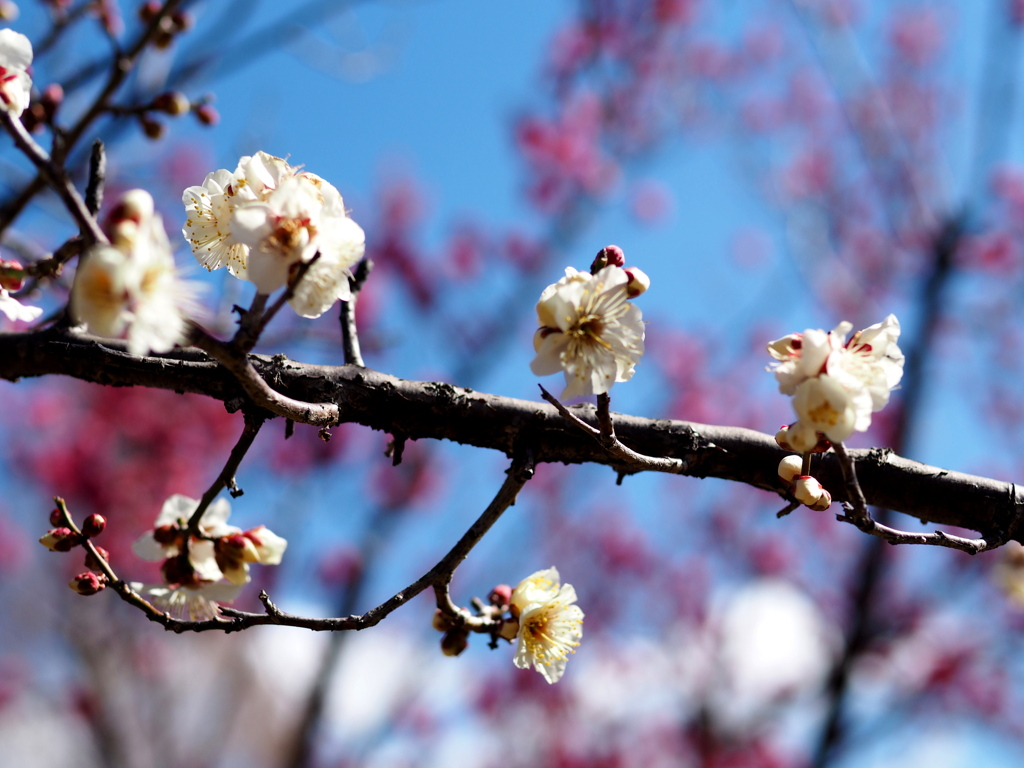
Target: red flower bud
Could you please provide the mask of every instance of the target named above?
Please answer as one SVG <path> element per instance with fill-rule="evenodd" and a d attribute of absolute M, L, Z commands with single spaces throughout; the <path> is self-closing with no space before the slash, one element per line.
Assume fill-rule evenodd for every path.
<path fill-rule="evenodd" d="M 9 291 L 17 291 L 23 286 L 24 280 L 24 268 L 19 263 L 11 261 L 0 260 L 0 287 Z"/>
<path fill-rule="evenodd" d="M 95 513 L 88 516 L 84 521 L 81 527 L 82 534 L 87 538 L 91 538 L 97 536 L 102 533 L 106 525 L 106 519 L 101 515 Z"/>
<path fill-rule="evenodd" d="M 63 515 L 59 509 L 55 508 L 49 513 L 49 521 L 52 527 L 57 528 L 62 526 L 64 521 Z"/>
<path fill-rule="evenodd" d="M 162 546 L 168 546 L 177 543 L 179 540 L 181 532 L 178 526 L 169 524 L 161 526 L 153 530 L 152 534 L 155 541 Z"/>
<path fill-rule="evenodd" d="M 187 586 L 196 584 L 196 577 L 194 569 L 189 560 L 187 553 L 182 554 L 166 559 L 161 566 L 161 572 L 165 583 L 172 586 Z"/>
<path fill-rule="evenodd" d="M 162 4 L 159 0 L 149 0 L 141 6 L 138 11 L 139 17 L 144 23 L 150 23 L 160 11 Z"/>
<path fill-rule="evenodd" d="M 216 109 L 211 104 L 201 104 L 193 108 L 194 114 L 199 122 L 204 125 L 213 126 L 219 124 L 220 116 Z"/>
<path fill-rule="evenodd" d="M 510 602 L 512 593 L 512 588 L 506 584 L 501 584 L 494 587 L 489 594 L 488 599 L 492 606 L 501 607 L 507 606 Z"/>
<path fill-rule="evenodd" d="M 165 113 L 172 116 L 180 116 L 190 111 L 191 105 L 188 99 L 183 93 L 176 91 L 168 91 L 157 96 L 153 101 L 151 106 L 153 110 Z"/>
<path fill-rule="evenodd" d="M 52 529 L 38 541 L 52 551 L 63 552 L 67 552 L 81 543 L 81 536 L 70 529 L 66 527 Z"/>
<path fill-rule="evenodd" d="M 93 571 L 102 572 L 102 568 L 99 561 L 92 553 L 87 551 L 84 563 L 86 567 Z M 95 545 L 93 545 L 99 556 L 101 558 L 109 563 L 109 552 L 102 547 Z"/>
<path fill-rule="evenodd" d="M 86 596 L 93 595 L 105 589 L 107 585 L 107 579 L 105 575 L 88 571 L 80 574 L 73 578 L 69 583 L 69 587 L 79 594 Z"/>
<path fill-rule="evenodd" d="M 163 136 L 165 128 L 162 123 L 146 115 L 142 115 L 139 119 L 141 125 L 144 133 L 150 140 L 158 140 Z"/>
<path fill-rule="evenodd" d="M 441 649 L 443 654 L 447 656 L 459 656 L 468 646 L 468 633 L 464 628 L 448 630 L 441 639 Z"/>

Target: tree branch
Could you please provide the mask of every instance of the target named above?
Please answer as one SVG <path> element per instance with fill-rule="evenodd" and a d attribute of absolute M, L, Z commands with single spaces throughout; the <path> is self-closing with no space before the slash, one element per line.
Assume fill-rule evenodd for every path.
<path fill-rule="evenodd" d="M 421 577 L 383 603 L 362 614 L 339 618 L 312 618 L 299 616 L 280 611 L 265 592 L 259 593 L 265 612 L 261 614 L 241 611 L 220 605 L 221 618 L 194 621 L 176 618 L 156 608 L 126 582 L 118 578 L 107 561 L 97 551 L 88 539 L 82 544 L 98 562 L 112 589 L 124 600 L 144 612 L 149 619 L 174 632 L 239 631 L 255 626 L 271 624 L 298 627 L 319 631 L 362 630 L 376 625 L 391 613 L 428 588 L 434 588 L 438 607 L 453 613 L 460 625 L 477 632 L 492 632 L 495 628 L 494 620 L 485 616 L 478 617 L 454 606 L 448 595 L 448 586 L 456 569 L 507 509 L 515 503 L 518 493 L 533 474 L 534 464 L 531 452 L 527 448 L 514 459 L 503 484 L 490 504 L 461 538 L 437 564 Z M 57 497 L 56 502 L 68 527 L 79 533 L 63 501 Z"/>
<path fill-rule="evenodd" d="M 629 475 L 637 469 L 609 452 L 596 440 L 565 419 L 552 405 L 477 392 L 443 383 L 407 381 L 363 367 L 306 365 L 278 356 L 249 355 L 241 363 L 284 407 L 261 405 L 276 414 L 312 423 L 315 415 L 327 421 L 355 423 L 410 439 L 444 439 L 514 455 L 518 443 L 533 446 L 536 462 L 597 463 Z M 136 385 L 205 395 L 223 401 L 231 412 L 242 408 L 248 398 L 242 382 L 197 349 L 179 349 L 162 356 L 134 357 L 125 353 L 123 345 L 51 328 L 40 331 L 0 334 L 0 379 L 60 374 L 107 385 Z M 934 524 L 967 528 L 986 534 L 1005 530 L 1009 539 L 1024 540 L 1024 503 L 1011 483 L 941 469 L 902 458 L 885 449 L 854 450 L 859 480 L 868 504 L 897 511 Z M 786 492 L 776 470 L 784 454 L 771 436 L 747 429 L 615 414 L 616 437 L 631 450 L 644 455 L 680 460 L 686 463 L 685 475 L 738 481 L 783 496 Z M 850 501 L 837 455 L 824 453 L 816 462 L 815 474 L 837 502 Z"/>

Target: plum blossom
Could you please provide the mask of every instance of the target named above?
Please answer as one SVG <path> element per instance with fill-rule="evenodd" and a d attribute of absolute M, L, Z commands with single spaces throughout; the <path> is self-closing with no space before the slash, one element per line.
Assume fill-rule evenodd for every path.
<path fill-rule="evenodd" d="M 36 319 L 42 312 L 41 308 L 23 305 L 16 299 L 4 288 L 0 288 L 0 310 L 10 321 L 19 321 L 30 322 Z"/>
<path fill-rule="evenodd" d="M 888 403 L 890 393 L 902 378 L 904 357 L 897 344 L 900 331 L 899 321 L 890 314 L 885 320 L 846 338 L 852 328 L 849 322 L 840 323 L 831 333 L 811 328 L 800 334 L 793 334 L 769 343 L 768 350 L 776 362 L 768 369 L 775 374 L 781 394 L 791 395 L 798 420 L 785 432 L 785 441 L 797 452 L 809 451 L 818 443 L 820 434 L 833 441 L 843 441 L 856 431 L 866 431 L 871 424 L 871 414 L 880 410 Z"/>
<path fill-rule="evenodd" d="M 196 287 L 178 276 L 170 246 L 159 214 L 155 213 L 152 197 L 144 190 L 131 190 L 115 208 L 108 226 L 111 243 L 96 245 L 85 254 L 77 271 L 71 297 L 71 311 L 75 318 L 86 325 L 90 332 L 99 336 L 126 339 L 129 352 L 135 355 L 167 351 L 184 340 L 186 331 L 185 313 L 194 311 Z"/>
<path fill-rule="evenodd" d="M 33 53 L 31 44 L 27 37 L 10 29 L 1 29 L 0 34 L 0 108 L 5 110 L 15 117 L 19 117 L 29 104 L 32 81 L 26 71 L 32 63 Z"/>
<path fill-rule="evenodd" d="M 194 589 L 225 580 L 239 587 L 250 581 L 249 564 L 279 565 L 288 542 L 262 525 L 247 531 L 227 524 L 231 505 L 224 499 L 215 500 L 205 510 L 199 522 L 201 537 L 189 537 L 186 525 L 200 502 L 176 493 L 166 500 L 152 530 L 135 542 L 133 549 L 141 559 L 163 562 L 161 568 L 166 584 L 172 587 L 188 587 Z"/>
<path fill-rule="evenodd" d="M 614 383 L 630 380 L 644 351 L 644 326 L 640 310 L 629 301 L 628 286 L 631 280 L 630 274 L 619 266 L 609 265 L 592 274 L 568 268 L 563 278 L 543 291 L 536 308 L 540 326 L 534 337 L 535 356 L 530 370 L 541 376 L 563 371 L 567 382 L 562 394 L 563 399 L 608 392 Z"/>
<path fill-rule="evenodd" d="M 210 173 L 202 185 L 187 188 L 182 195 L 188 218 L 182 230 L 198 262 L 211 271 L 225 266 L 234 275 L 254 283 L 260 293 L 269 294 L 287 285 L 301 263 L 311 264 L 289 300 L 294 310 L 303 317 L 318 317 L 337 301 L 350 299 L 351 268 L 362 257 L 365 247 L 365 233 L 347 214 L 339 191 L 320 177 L 288 164 L 284 159 L 261 152 L 241 158 L 234 173 L 223 169 Z"/>
<path fill-rule="evenodd" d="M 579 645 L 582 635 L 583 611 L 575 604 L 577 597 L 574 589 L 570 584 L 560 585 L 558 570 L 553 567 L 544 571 L 539 571 L 520 582 L 512 594 L 511 602 L 512 612 L 518 619 L 517 647 L 514 662 L 518 668 L 525 669 L 532 667 L 541 674 L 548 683 L 556 683 L 563 675 L 568 657 Z"/>

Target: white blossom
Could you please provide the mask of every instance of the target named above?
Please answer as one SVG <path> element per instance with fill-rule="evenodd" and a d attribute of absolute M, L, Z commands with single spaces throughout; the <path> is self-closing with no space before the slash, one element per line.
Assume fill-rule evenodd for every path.
<path fill-rule="evenodd" d="M 582 635 L 583 611 L 575 604 L 577 597 L 574 589 L 570 584 L 560 585 L 557 569 L 552 568 L 534 574 L 521 582 L 514 591 L 512 596 L 513 614 L 518 613 L 517 647 L 514 659 L 515 666 L 524 669 L 532 667 L 542 675 L 547 682 L 555 684 L 563 675 L 568 657 L 579 646 Z"/>
<path fill-rule="evenodd" d="M 567 268 L 565 277 L 544 290 L 537 305 L 539 328 L 534 337 L 536 356 L 531 363 L 531 371 L 542 376 L 564 371 L 567 385 L 562 394 L 563 399 L 586 395 L 607 393 L 614 383 L 629 380 L 644 351 L 644 327 L 640 310 L 628 300 L 627 285 L 630 278 L 621 267 L 607 266 L 593 275 Z"/>
<path fill-rule="evenodd" d="M 193 310 L 196 287 L 178 277 L 169 243 L 160 216 L 154 212 L 152 198 L 143 190 L 133 190 L 125 195 L 110 226 L 111 245 L 94 245 L 83 257 L 77 271 L 71 297 L 71 313 L 94 334 L 112 338 L 126 338 L 129 353 L 136 355 L 167 351 L 184 340 L 186 329 L 185 313 Z"/>
<path fill-rule="evenodd" d="M 211 270 L 226 266 L 232 274 L 254 283 L 259 292 L 269 294 L 287 285 L 301 263 L 313 261 L 296 287 L 289 304 L 302 317 L 318 317 L 339 300 L 349 300 L 351 267 L 364 255 L 365 233 L 347 214 L 339 190 L 318 176 L 291 166 L 281 158 L 260 152 L 241 159 L 234 173 L 221 169 L 208 175 L 202 186 L 190 187 L 183 194 L 187 217 L 183 232 L 200 264 Z"/>
<path fill-rule="evenodd" d="M 230 513 L 230 503 L 224 499 L 216 499 L 204 511 L 199 523 L 202 538 L 188 537 L 187 524 L 200 502 L 177 493 L 166 500 L 152 530 L 135 542 L 133 549 L 138 556 L 146 560 L 167 562 L 181 556 L 187 539 L 188 565 L 174 563 L 171 572 L 176 575 L 187 571 L 183 583 L 170 579 L 172 586 L 194 587 L 223 580 L 241 586 L 250 580 L 249 563 L 275 565 L 280 563 L 288 542 L 263 525 L 246 531 L 227 523 Z"/>
<path fill-rule="evenodd" d="M 151 585 L 147 586 L 134 581 L 130 586 L 148 600 L 156 607 L 174 618 L 190 621 L 203 621 L 218 618 L 218 604 L 232 603 L 241 591 L 241 585 L 220 582 L 216 583 L 204 583 L 194 586 L 181 586 L 175 587 Z"/>
<path fill-rule="evenodd" d="M 11 296 L 6 289 L 0 288 L 0 310 L 10 321 L 19 321 L 30 322 L 36 319 L 43 311 L 41 308 L 28 306 L 21 304 L 18 300 Z"/>
<path fill-rule="evenodd" d="M 545 570 L 539 571 L 522 580 L 511 593 L 510 604 L 513 608 L 513 612 L 519 614 L 530 604 L 544 602 L 552 599 L 558 594 L 560 587 L 560 577 L 556 567 L 552 567 Z"/>
<path fill-rule="evenodd" d="M 26 71 L 32 63 L 33 53 L 31 44 L 27 37 L 10 29 L 1 29 L 0 34 L 0 107 L 18 118 L 30 103 L 31 80 Z"/>
<path fill-rule="evenodd" d="M 182 231 L 199 263 L 209 271 L 225 267 L 236 277 L 245 278 L 248 248 L 231 236 L 231 219 L 235 209 L 242 204 L 256 199 L 249 185 L 241 184 L 236 176 L 224 168 L 207 174 L 203 185 L 190 187 L 185 190 L 182 199 L 186 208 L 187 218 Z"/>
<path fill-rule="evenodd" d="M 165 501 L 155 522 L 154 528 L 134 543 L 133 550 L 140 558 L 151 561 L 159 561 L 178 556 L 184 543 L 184 532 L 189 520 L 199 505 L 199 501 L 180 494 L 174 494 Z M 224 578 L 216 559 L 214 539 L 241 533 L 241 529 L 227 524 L 230 513 L 230 503 L 224 499 L 217 499 L 210 504 L 204 512 L 199 524 L 201 532 L 212 539 L 192 539 L 188 544 L 188 560 L 199 582 L 216 582 Z"/>
<path fill-rule="evenodd" d="M 889 315 L 884 321 L 856 333 L 847 342 L 846 337 L 852 327 L 848 322 L 840 323 L 832 332 L 811 329 L 773 341 L 768 346 L 768 351 L 777 362 L 768 368 L 778 379 L 780 393 L 791 395 L 798 419 L 786 432 L 786 443 L 797 452 L 811 451 L 819 440 L 819 432 L 834 442 L 845 441 L 856 431 L 865 431 L 870 427 L 872 413 L 882 409 L 888 402 L 890 391 L 897 386 L 902 376 L 904 357 L 897 344 L 900 327 L 895 315 Z"/>

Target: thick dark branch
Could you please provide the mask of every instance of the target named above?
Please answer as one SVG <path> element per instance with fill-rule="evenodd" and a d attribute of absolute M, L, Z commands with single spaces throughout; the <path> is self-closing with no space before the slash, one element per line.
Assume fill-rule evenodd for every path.
<path fill-rule="evenodd" d="M 250 356 L 245 361 L 273 391 L 307 409 L 310 403 L 337 404 L 337 419 L 413 439 L 445 439 L 513 455 L 518 444 L 532 445 L 536 462 L 599 463 L 628 475 L 638 470 L 607 452 L 603 446 L 545 403 L 496 396 L 440 383 L 407 381 L 361 367 L 308 365 L 277 357 Z M 59 374 L 108 385 L 134 385 L 201 394 L 224 401 L 231 411 L 240 409 L 249 398 L 233 375 L 197 349 L 184 349 L 158 357 L 131 357 L 113 342 L 101 341 L 55 329 L 28 333 L 0 334 L 0 379 Z M 1011 483 L 944 470 L 901 458 L 884 449 L 854 451 L 858 476 L 868 504 L 901 512 L 926 522 L 975 530 L 987 537 L 1005 532 L 1011 539 L 1024 540 L 1020 514 L 1024 506 Z M 639 454 L 682 460 L 687 467 L 682 474 L 735 481 L 783 495 L 787 492 L 776 472 L 783 453 L 770 435 L 746 429 L 614 414 L 616 436 L 626 447 Z M 837 502 L 850 501 L 837 457 L 828 453 L 816 461 L 815 474 Z M 588 407 L 568 409 L 593 421 L 594 409 Z"/>

